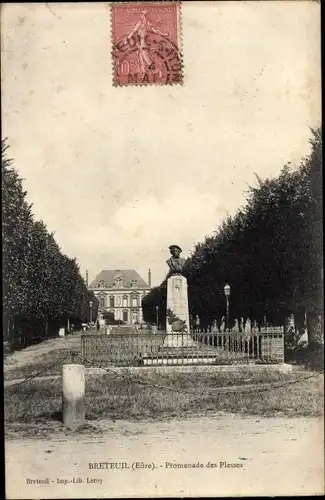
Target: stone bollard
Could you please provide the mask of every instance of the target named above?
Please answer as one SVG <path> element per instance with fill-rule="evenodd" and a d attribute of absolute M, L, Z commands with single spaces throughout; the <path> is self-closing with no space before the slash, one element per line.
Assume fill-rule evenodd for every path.
<path fill-rule="evenodd" d="M 62 366 L 62 411 L 63 423 L 67 428 L 75 429 L 84 424 L 85 420 L 85 407 L 84 403 L 85 391 L 85 369 L 84 365 L 76 364 L 66 364 Z"/>

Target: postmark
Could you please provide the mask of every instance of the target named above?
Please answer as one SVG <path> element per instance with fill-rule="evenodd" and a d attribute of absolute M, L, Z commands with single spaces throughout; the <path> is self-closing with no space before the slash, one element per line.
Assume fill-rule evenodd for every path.
<path fill-rule="evenodd" d="M 180 2 L 140 2 L 138 3 L 111 3 L 112 41 L 113 84 L 117 86 L 134 85 L 170 85 L 183 83 L 183 65 L 181 47 Z"/>

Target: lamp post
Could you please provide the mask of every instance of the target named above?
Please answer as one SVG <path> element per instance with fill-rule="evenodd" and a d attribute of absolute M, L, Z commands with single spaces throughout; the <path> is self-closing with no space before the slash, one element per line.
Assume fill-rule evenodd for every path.
<path fill-rule="evenodd" d="M 92 322 L 92 309 L 93 303 L 91 300 L 89 303 L 89 309 L 90 323 Z"/>
<path fill-rule="evenodd" d="M 160 306 L 156 305 L 156 322 L 157 330 L 158 332 L 159 317 L 159 307 Z"/>
<path fill-rule="evenodd" d="M 230 331 L 229 324 L 229 298 L 231 290 L 231 288 L 229 284 L 227 282 L 226 285 L 224 287 L 224 292 L 226 299 L 226 330 Z"/>

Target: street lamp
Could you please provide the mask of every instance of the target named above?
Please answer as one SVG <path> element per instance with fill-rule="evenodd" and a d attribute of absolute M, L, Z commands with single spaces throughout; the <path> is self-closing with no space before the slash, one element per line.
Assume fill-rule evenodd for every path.
<path fill-rule="evenodd" d="M 229 284 L 227 282 L 226 285 L 224 287 L 224 292 L 226 299 L 226 330 L 230 331 L 229 324 L 229 298 L 231 290 L 231 288 Z"/>
<path fill-rule="evenodd" d="M 158 332 L 159 317 L 159 307 L 160 306 L 156 305 L 156 320 L 157 330 Z"/>
<path fill-rule="evenodd" d="M 92 321 L 92 310 L 93 302 L 91 301 L 89 302 L 90 314 L 90 324 Z"/>

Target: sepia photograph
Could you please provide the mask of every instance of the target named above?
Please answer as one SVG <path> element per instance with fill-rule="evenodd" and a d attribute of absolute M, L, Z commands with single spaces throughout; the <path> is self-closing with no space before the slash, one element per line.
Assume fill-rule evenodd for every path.
<path fill-rule="evenodd" d="M 324 350 L 321 59 L 321 3 L 311 0 L 161 1 L 1 3 L 3 334 L 5 496 L 8 500 L 63 499 L 324 496 Z"/>

